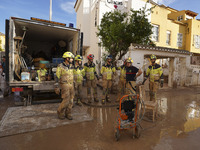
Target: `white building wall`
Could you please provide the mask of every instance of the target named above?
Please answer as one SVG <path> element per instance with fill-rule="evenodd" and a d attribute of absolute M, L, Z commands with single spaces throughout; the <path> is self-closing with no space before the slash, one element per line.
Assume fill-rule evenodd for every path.
<path fill-rule="evenodd" d="M 145 7 L 146 2 L 141 0 L 132 0 L 131 3 L 131 8 L 134 10 L 139 10 L 141 8 Z M 150 9 L 152 6 L 149 2 L 148 4 L 147 2 L 146 9 Z M 151 21 L 151 14 L 147 17 L 149 21 L 150 23 Z"/>
<path fill-rule="evenodd" d="M 133 65 L 142 70 L 142 72 L 146 71 L 147 68 L 150 64 L 147 59 L 143 59 L 146 57 L 144 56 L 155 54 L 156 56 L 173 58 L 174 59 L 173 64 L 174 71 L 172 74 L 172 81 L 178 82 L 178 86 L 180 80 L 185 82 L 186 79 L 187 69 L 188 68 L 190 67 L 190 56 L 188 55 L 181 54 L 175 53 L 171 53 L 159 51 L 147 50 L 139 50 L 135 49 L 132 47 L 130 47 L 130 51 L 125 55 L 125 58 L 131 57 L 133 60 Z M 137 78 L 137 83 L 142 83 L 144 74 L 143 74 Z M 179 61 L 180 57 L 181 59 L 185 58 L 185 63 L 180 65 Z M 181 77 L 185 77 L 184 79 L 180 78 L 180 73 L 182 73 L 183 76 Z M 180 67 L 185 68 L 185 70 L 182 70 L 180 71 Z M 170 85 L 171 87 L 173 83 L 169 83 Z"/>
<path fill-rule="evenodd" d="M 77 7 L 78 5 L 77 14 L 77 21 L 76 25 L 77 23 L 77 28 L 79 28 L 81 32 L 83 32 L 84 39 L 83 40 L 83 46 L 89 46 L 90 44 L 90 23 L 89 23 L 91 19 L 90 18 L 91 13 L 90 12 L 90 0 L 78 0 L 78 2 Z"/>
<path fill-rule="evenodd" d="M 83 42 L 83 46 L 89 46 L 87 50 L 86 51 L 85 56 L 87 56 L 89 54 L 94 54 L 95 56 L 95 62 L 96 60 L 100 61 L 103 51 L 104 53 L 103 48 L 98 47 L 99 38 L 96 36 L 97 28 L 96 26 L 95 28 L 95 21 L 96 9 L 97 11 L 97 25 L 99 25 L 100 24 L 104 14 L 107 12 L 112 11 L 115 9 L 113 4 L 107 2 L 112 0 L 78 0 L 78 2 L 76 8 L 75 7 L 77 14 L 77 28 L 79 28 L 83 34 L 84 35 Z M 134 8 L 134 10 L 138 10 L 140 8 L 145 6 L 145 2 L 141 0 L 114 0 L 123 3 L 123 5 L 119 6 L 118 9 L 126 11 L 132 9 L 130 8 Z M 152 4 L 148 4 L 146 8 L 150 8 Z M 85 61 L 88 59 L 84 58 L 84 62 Z M 149 18 L 150 20 L 150 15 Z"/>

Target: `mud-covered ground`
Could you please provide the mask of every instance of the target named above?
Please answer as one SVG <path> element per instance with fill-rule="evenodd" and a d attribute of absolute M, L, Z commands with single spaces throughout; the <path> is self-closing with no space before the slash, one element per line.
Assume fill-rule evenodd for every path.
<path fill-rule="evenodd" d="M 180 87 L 176 89 L 164 88 L 159 90 L 158 95 L 158 115 L 156 120 L 154 123 L 150 120 L 152 116 L 146 115 L 141 123 L 142 129 L 141 135 L 139 139 L 133 138 L 133 134 L 132 129 L 120 131 L 120 137 L 119 141 L 115 141 L 114 131 L 117 120 L 117 116 L 118 110 L 114 107 L 92 107 L 84 105 L 87 109 L 88 114 L 92 116 L 94 120 L 85 122 L 66 125 L 59 127 L 43 130 L 10 136 L 0 138 L 0 149 L 5 150 L 76 150 L 123 150 L 121 149 L 130 150 L 136 149 L 143 150 L 195 150 L 200 149 L 200 141 L 199 143 L 200 135 L 200 87 Z M 0 97 L 0 119 L 2 117 L 8 107 L 14 106 L 13 95 L 6 98 Z M 151 114 L 150 112 L 146 114 Z"/>

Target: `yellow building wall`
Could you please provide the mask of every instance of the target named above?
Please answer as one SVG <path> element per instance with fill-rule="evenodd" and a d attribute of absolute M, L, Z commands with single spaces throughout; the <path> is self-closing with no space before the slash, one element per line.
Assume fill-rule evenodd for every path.
<path fill-rule="evenodd" d="M 151 23 L 157 25 L 159 25 L 159 37 L 158 42 L 155 42 L 156 46 L 166 47 L 171 48 L 181 49 L 185 49 L 186 47 L 185 42 L 186 44 L 186 35 L 185 37 L 186 30 L 186 26 L 181 24 L 175 23 L 171 20 L 167 19 L 168 18 L 168 14 L 172 12 L 168 10 L 167 9 L 162 7 L 157 6 L 153 9 L 153 13 L 151 15 Z M 182 47 L 178 47 L 177 44 L 177 35 L 178 33 L 182 33 L 183 34 L 183 38 Z M 171 34 L 170 45 L 167 45 L 166 42 L 167 36 L 166 32 L 168 31 L 171 31 Z"/>
<path fill-rule="evenodd" d="M 178 16 L 182 16 L 181 15 L 183 16 L 183 20 L 185 20 L 186 16 L 185 14 L 185 10 L 181 10 L 183 11 L 174 12 L 170 12 L 172 13 L 168 14 L 168 18 L 170 19 L 177 20 Z"/>
<path fill-rule="evenodd" d="M 192 35 L 193 34 L 191 28 L 192 30 L 192 19 L 186 21 L 187 25 L 186 30 L 186 50 L 189 50 L 191 53 L 192 49 L 191 51 L 192 45 L 193 42 L 191 41 L 193 40 Z"/>
<path fill-rule="evenodd" d="M 200 36 L 200 21 L 194 19 L 190 19 L 190 20 L 187 21 L 190 22 L 188 21 L 192 22 L 188 25 L 191 25 L 189 27 L 191 32 L 190 33 L 191 42 L 190 45 L 190 51 L 194 53 L 200 53 L 200 48 L 196 49 L 198 48 L 195 48 L 194 37 L 194 35 L 196 35 Z"/>
<path fill-rule="evenodd" d="M 0 46 L 3 50 L 4 52 L 5 50 L 5 35 L 0 35 L 0 38 L 1 42 Z"/>

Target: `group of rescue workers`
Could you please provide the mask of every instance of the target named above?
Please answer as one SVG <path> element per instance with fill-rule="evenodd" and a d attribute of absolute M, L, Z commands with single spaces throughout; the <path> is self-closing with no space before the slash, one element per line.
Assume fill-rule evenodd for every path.
<path fill-rule="evenodd" d="M 97 95 L 97 80 L 99 80 L 99 77 L 96 71 L 96 67 L 94 61 L 93 63 L 94 57 L 93 53 L 87 56 L 88 61 L 82 66 L 82 56 L 78 55 L 74 58 L 74 55 L 70 52 L 66 52 L 63 54 L 64 62 L 59 64 L 57 68 L 56 75 L 59 80 L 59 87 L 56 87 L 55 92 L 59 94 L 61 88 L 61 98 L 63 99 L 57 110 L 58 118 L 61 119 L 68 118 L 66 119 L 72 120 L 72 111 L 74 95 L 76 100 L 76 104 L 80 106 L 82 105 L 81 100 L 81 95 L 83 79 L 86 79 L 88 103 L 92 103 L 92 92 L 93 96 L 94 102 L 99 102 Z M 101 68 L 100 73 L 102 77 L 102 88 L 103 86 L 102 101 L 101 99 L 102 104 L 109 103 L 111 102 L 110 97 L 109 97 L 113 81 L 116 74 L 116 70 L 120 70 L 120 73 L 118 85 L 118 97 L 116 101 L 117 102 L 119 101 L 121 96 L 127 92 L 126 89 L 128 89 L 130 93 L 135 93 L 136 81 L 137 77 L 141 75 L 142 71 L 136 67 L 132 65 L 133 61 L 131 58 L 125 59 L 123 65 L 119 67 L 115 67 L 112 63 L 112 55 L 107 55 L 105 64 Z M 163 74 L 161 66 L 155 62 L 156 60 L 156 56 L 152 54 L 150 58 L 152 64 L 147 68 L 145 79 L 150 78 L 150 100 L 155 102 L 156 98 L 156 93 L 159 87 L 159 82 L 162 88 L 163 84 Z M 74 64 L 72 63 L 74 59 Z"/>

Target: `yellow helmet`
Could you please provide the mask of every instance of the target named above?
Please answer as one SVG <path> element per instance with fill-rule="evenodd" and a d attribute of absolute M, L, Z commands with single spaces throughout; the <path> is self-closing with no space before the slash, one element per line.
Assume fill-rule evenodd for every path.
<path fill-rule="evenodd" d="M 128 63 L 133 63 L 133 61 L 130 57 L 125 61 Z"/>
<path fill-rule="evenodd" d="M 81 57 L 83 56 L 77 55 L 75 58 L 75 60 L 82 61 L 83 58 Z"/>
<path fill-rule="evenodd" d="M 157 57 L 156 56 L 152 54 L 150 57 L 150 59 L 157 59 Z"/>
<path fill-rule="evenodd" d="M 62 57 L 65 58 L 74 58 L 74 55 L 70 52 L 65 52 Z"/>

